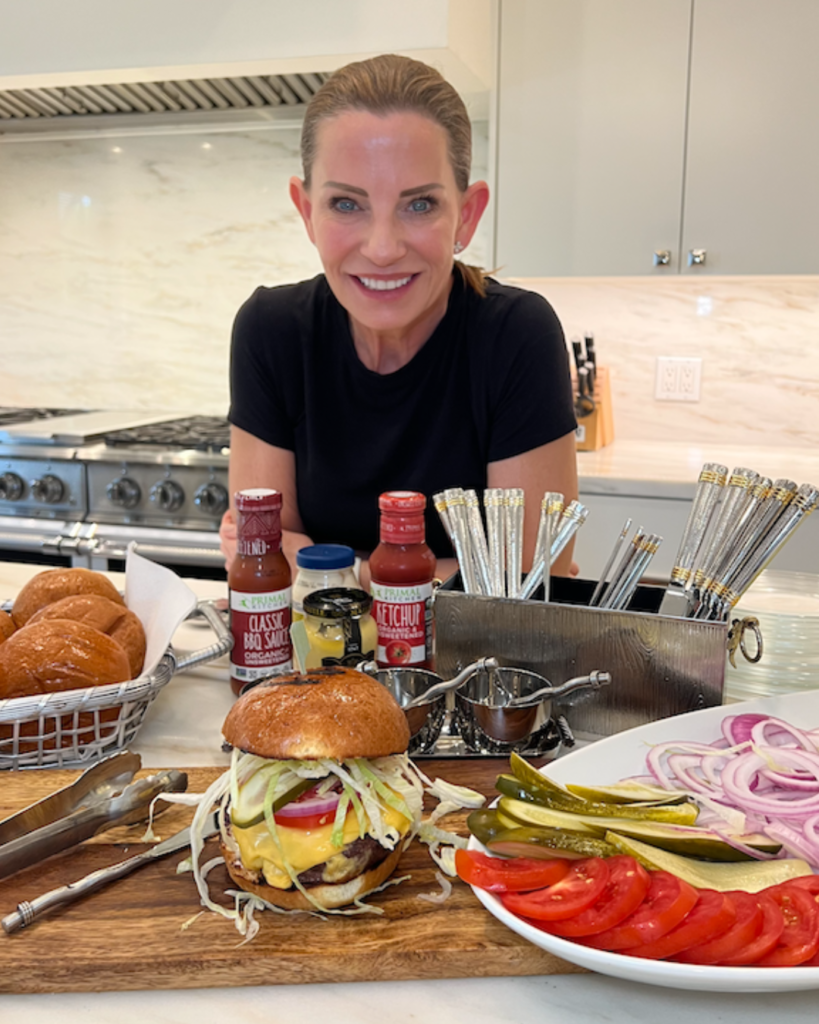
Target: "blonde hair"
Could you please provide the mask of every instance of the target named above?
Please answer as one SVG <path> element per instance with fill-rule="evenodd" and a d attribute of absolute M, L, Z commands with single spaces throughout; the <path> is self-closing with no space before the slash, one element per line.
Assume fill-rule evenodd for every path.
<path fill-rule="evenodd" d="M 309 188 L 311 174 L 316 155 L 318 126 L 323 121 L 349 110 L 360 110 L 381 116 L 399 112 L 414 112 L 440 125 L 446 133 L 449 159 L 458 189 L 463 193 L 468 189 L 472 154 L 471 123 L 463 101 L 452 85 L 435 69 L 419 61 L 393 54 L 387 54 L 346 65 L 332 74 L 311 99 L 306 110 L 301 133 L 301 154 L 305 188 Z M 485 292 L 485 274 L 481 268 L 467 265 L 455 260 L 454 265 L 465 283 L 483 296 Z"/>

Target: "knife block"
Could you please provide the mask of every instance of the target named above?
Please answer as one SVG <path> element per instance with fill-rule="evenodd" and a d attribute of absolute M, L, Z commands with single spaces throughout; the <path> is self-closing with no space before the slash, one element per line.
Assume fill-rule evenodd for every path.
<path fill-rule="evenodd" d="M 596 376 L 594 394 L 595 408 L 588 416 L 578 417 L 578 424 L 576 432 L 576 447 L 578 451 L 594 451 L 611 444 L 614 439 L 614 430 L 609 371 L 607 367 L 598 367 Z"/>

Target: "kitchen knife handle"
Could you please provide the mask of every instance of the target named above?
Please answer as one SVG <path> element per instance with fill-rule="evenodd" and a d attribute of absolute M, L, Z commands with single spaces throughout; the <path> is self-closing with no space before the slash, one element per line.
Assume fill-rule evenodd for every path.
<path fill-rule="evenodd" d="M 123 877 L 151 859 L 151 851 L 147 851 L 106 868 L 95 871 L 75 882 L 58 887 L 30 901 L 22 901 L 15 911 L 4 917 L 0 923 L 5 933 L 10 935 L 55 909 L 69 904 L 84 896 L 105 886 L 110 882 Z"/>

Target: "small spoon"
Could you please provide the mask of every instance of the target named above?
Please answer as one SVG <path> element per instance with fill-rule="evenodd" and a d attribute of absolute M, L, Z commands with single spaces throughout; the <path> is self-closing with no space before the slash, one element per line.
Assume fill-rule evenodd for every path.
<path fill-rule="evenodd" d="M 481 659 L 465 668 L 455 678 L 448 680 L 444 680 L 431 686 L 422 694 L 416 697 L 407 704 L 403 705 L 403 710 L 414 708 L 430 702 L 442 694 L 458 688 L 472 675 L 481 670 L 493 671 L 498 668 L 497 658 L 492 657 Z"/>
<path fill-rule="evenodd" d="M 512 698 L 504 707 L 518 707 L 534 703 L 541 699 L 561 697 L 575 690 L 588 687 L 594 689 L 610 684 L 611 676 L 609 672 L 593 671 L 587 676 L 574 678 L 557 687 L 551 686 L 541 688 L 533 693 Z"/>

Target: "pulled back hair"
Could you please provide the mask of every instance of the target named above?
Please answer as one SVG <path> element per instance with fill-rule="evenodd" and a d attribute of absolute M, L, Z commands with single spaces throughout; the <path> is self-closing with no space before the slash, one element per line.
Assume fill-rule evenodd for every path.
<path fill-rule="evenodd" d="M 311 99 L 306 110 L 301 133 L 301 154 L 305 188 L 309 188 L 312 170 L 316 155 L 318 128 L 321 122 L 350 110 L 365 111 L 381 117 L 400 112 L 417 113 L 440 125 L 446 133 L 449 159 L 458 189 L 463 193 L 469 186 L 472 150 L 471 124 L 463 101 L 452 85 L 435 69 L 419 61 L 393 54 L 388 54 L 346 65 L 332 74 Z M 455 260 L 454 265 L 465 283 L 483 296 L 485 292 L 485 274 L 481 269 Z"/>

